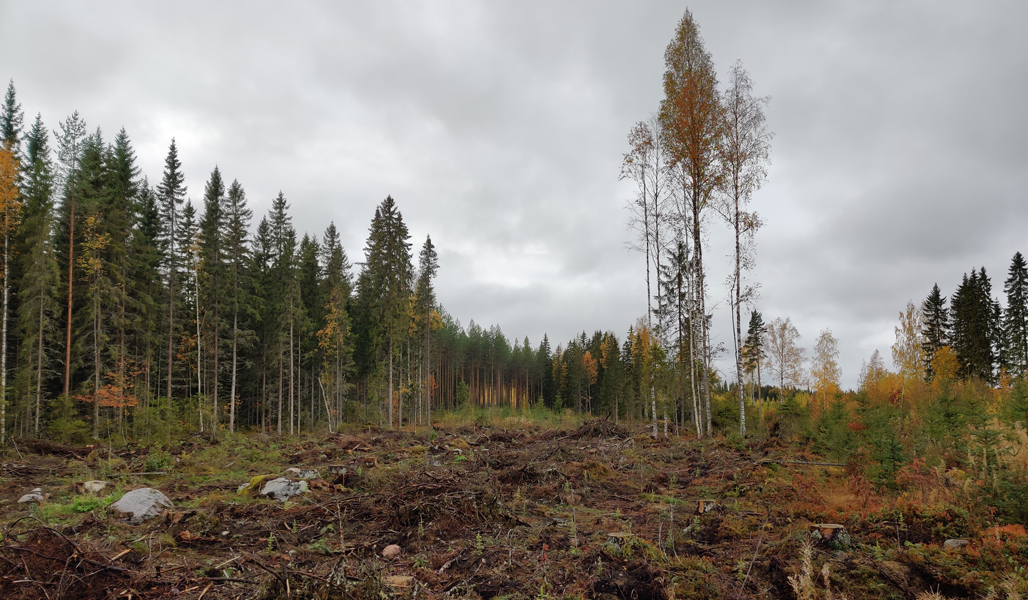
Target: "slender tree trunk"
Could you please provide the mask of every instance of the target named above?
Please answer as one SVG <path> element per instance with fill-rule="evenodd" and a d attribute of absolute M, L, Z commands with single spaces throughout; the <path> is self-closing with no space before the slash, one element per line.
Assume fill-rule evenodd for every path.
<path fill-rule="evenodd" d="M 218 395 L 219 369 L 218 371 L 219 364 L 220 338 L 219 334 L 220 326 L 220 312 L 217 304 L 215 301 L 214 311 L 212 344 L 213 356 L 213 382 L 208 381 L 212 390 L 213 410 L 212 431 L 216 434 L 220 422 L 219 417 L 219 399 Z"/>
<path fill-rule="evenodd" d="M 4 280 L 3 299 L 2 334 L 2 342 L 0 342 L 0 446 L 6 445 L 6 418 L 7 414 L 6 403 L 7 367 L 8 321 L 9 291 L 9 246 L 10 232 L 4 231 L 4 238 L 3 276 Z"/>
<path fill-rule="evenodd" d="M 278 365 L 279 369 L 278 378 L 277 418 L 277 434 L 281 437 L 283 430 L 282 426 L 283 408 L 283 395 L 284 373 L 283 360 L 282 341 L 280 336 L 278 348 Z"/>
<path fill-rule="evenodd" d="M 174 352 L 174 329 L 173 325 L 174 321 L 174 273 L 175 269 L 174 252 L 174 243 L 172 240 L 171 247 L 171 257 L 169 275 L 169 323 L 168 346 L 167 379 L 167 398 L 170 403 L 172 396 L 172 376 Z M 172 216 L 171 236 L 174 240 L 174 216 Z"/>
<path fill-rule="evenodd" d="M 388 410 L 389 428 L 393 429 L 393 348 L 392 339 L 389 342 L 389 363 L 388 386 Z"/>
<path fill-rule="evenodd" d="M 66 398 L 70 396 L 70 378 L 72 326 L 73 286 L 74 278 L 73 274 L 74 258 L 74 235 L 75 211 L 74 192 L 70 196 L 69 241 L 68 278 L 67 311 L 66 344 L 64 378 L 64 388 L 63 393 Z"/>
<path fill-rule="evenodd" d="M 738 398 L 740 410 L 740 436 L 746 437 L 746 423 L 744 395 L 742 390 L 743 372 L 741 349 L 741 246 L 740 238 L 741 234 L 741 227 L 739 209 L 739 190 L 736 176 L 733 220 L 735 237 L 735 257 L 734 314 L 734 324 L 735 356 L 737 375 Z"/>
<path fill-rule="evenodd" d="M 100 382 L 100 371 L 99 322 L 99 298 L 98 293 L 94 300 L 93 336 L 94 338 L 94 404 L 93 427 L 93 440 L 99 439 L 99 430 Z M 6 332 L 6 302 L 7 290 L 5 285 L 5 320 L 4 329 Z"/>
<path fill-rule="evenodd" d="M 200 311 L 200 297 L 198 281 L 199 268 L 194 269 L 194 287 L 195 309 L 196 332 L 197 342 L 197 358 L 198 392 L 197 396 L 200 424 L 200 431 L 204 432 L 203 415 L 203 410 L 204 398 L 202 381 L 203 363 Z M 211 426 L 212 433 L 215 433 L 214 425 L 213 423 L 216 419 L 216 410 L 215 408 Z"/>
<path fill-rule="evenodd" d="M 40 304 L 38 325 L 37 348 L 36 390 L 36 399 L 35 422 L 34 433 L 37 438 L 39 435 L 41 412 L 41 380 L 43 357 L 43 348 L 44 294 L 42 289 L 39 300 Z"/>
<path fill-rule="evenodd" d="M 229 423 L 230 434 L 234 433 L 234 427 L 236 407 L 236 392 L 237 370 L 237 348 L 238 326 L 238 311 L 234 315 L 233 325 L 231 379 L 230 396 L 230 425 Z"/>
<path fill-rule="evenodd" d="M 294 349 L 293 347 L 294 323 L 292 311 L 292 297 L 290 300 L 290 320 L 289 343 L 289 358 L 290 362 L 289 381 L 289 389 L 290 435 L 294 435 Z"/>

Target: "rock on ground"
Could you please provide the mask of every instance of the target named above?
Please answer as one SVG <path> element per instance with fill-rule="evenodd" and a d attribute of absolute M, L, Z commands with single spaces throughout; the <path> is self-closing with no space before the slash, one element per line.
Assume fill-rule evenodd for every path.
<path fill-rule="evenodd" d="M 18 501 L 18 503 L 40 503 L 46 500 L 46 495 L 42 493 L 42 488 L 35 488 L 28 493 L 22 496 Z"/>
<path fill-rule="evenodd" d="M 319 472 L 314 469 L 291 467 L 285 471 L 290 476 L 304 480 L 311 480 L 320 478 Z"/>
<path fill-rule="evenodd" d="M 382 556 L 385 558 L 391 558 L 397 556 L 401 554 L 401 550 L 400 545 L 392 544 L 385 547 L 382 552 Z"/>
<path fill-rule="evenodd" d="M 962 548 L 970 544 L 970 540 L 966 539 L 947 539 L 943 544 L 944 549 L 957 549 Z"/>
<path fill-rule="evenodd" d="M 81 487 L 83 492 L 96 494 L 103 490 L 107 485 L 107 481 L 94 480 L 82 482 Z"/>
<path fill-rule="evenodd" d="M 159 515 L 166 510 L 173 507 L 172 502 L 160 491 L 150 488 L 141 488 L 127 493 L 110 507 L 119 512 L 131 514 L 130 523 L 137 524 Z"/>
<path fill-rule="evenodd" d="M 283 502 L 301 493 L 307 493 L 309 488 L 306 480 L 294 481 L 281 477 L 267 482 L 261 490 L 261 494 Z"/>

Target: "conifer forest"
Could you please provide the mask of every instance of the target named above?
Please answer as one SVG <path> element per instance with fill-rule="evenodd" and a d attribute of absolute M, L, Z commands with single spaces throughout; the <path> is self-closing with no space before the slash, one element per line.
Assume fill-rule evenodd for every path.
<path fill-rule="evenodd" d="M 616 179 L 632 193 L 624 202 L 625 245 L 637 263 L 639 311 L 618 330 L 585 330 L 569 339 L 532 338 L 447 311 L 436 284 L 448 267 L 431 235 L 413 237 L 404 218 L 404 196 L 368 198 L 365 245 L 347 249 L 337 222 L 317 231 L 297 231 L 294 210 L 311 210 L 283 178 L 278 194 L 257 203 L 237 174 L 198 161 L 167 138 L 161 171 L 144 172 L 130 131 L 96 128 L 87 114 L 45 115 L 25 104 L 11 78 L 0 106 L 0 588 L 2 598 L 575 598 L 635 600 L 686 598 L 1022 598 L 1028 589 L 1028 260 L 1013 246 L 1009 264 L 942 273 L 937 284 L 894 311 L 891 357 L 876 349 L 864 359 L 856 386 L 844 385 L 839 341 L 831 329 L 800 332 L 790 316 L 764 308 L 756 267 L 768 217 L 761 191 L 770 179 L 775 139 L 767 114 L 774 105 L 741 61 L 717 63 L 692 13 L 686 9 L 665 50 L 660 102 L 625 131 Z M 203 190 L 186 189 L 186 173 L 205 173 Z M 722 241 L 730 255 L 712 257 L 711 235 Z"/>

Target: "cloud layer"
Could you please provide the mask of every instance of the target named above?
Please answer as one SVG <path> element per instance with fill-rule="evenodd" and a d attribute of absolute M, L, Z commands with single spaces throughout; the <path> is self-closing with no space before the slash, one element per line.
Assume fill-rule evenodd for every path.
<path fill-rule="evenodd" d="M 373 209 L 388 193 L 396 198 L 418 246 L 429 232 L 440 250 L 439 299 L 461 322 L 498 323 L 510 337 L 564 341 L 580 330 L 611 329 L 621 334 L 646 310 L 643 258 L 625 250 L 628 184 L 616 180 L 630 125 L 656 111 L 662 92 L 663 52 L 686 6 L 673 2 L 450 2 L 303 3 L 51 4 L 0 1 L 0 76 L 13 78 L 29 120 L 39 111 L 51 129 L 75 109 L 110 137 L 124 125 L 135 145 L 145 174 L 157 179 L 170 138 L 176 137 L 193 199 L 214 166 L 242 183 L 258 215 L 280 189 L 289 197 L 298 230 L 320 233 L 334 219 L 352 260 L 359 261 Z M 998 292 L 1011 256 L 1024 245 L 1028 213 L 1028 117 L 1023 107 L 1028 90 L 1028 6 L 1020 2 L 810 3 L 699 2 L 689 5 L 722 74 L 738 58 L 750 70 L 757 93 L 773 97 L 766 114 L 775 136 L 769 180 L 753 202 L 768 224 L 760 233 L 755 280 L 761 282 L 764 317 L 789 316 L 811 347 L 820 329 L 831 328 L 840 340 L 844 385 L 855 385 L 861 362 L 877 347 L 887 356 L 896 317 L 908 299 L 919 303 L 936 280 L 948 295 L 971 267 L 986 265 Z M 728 271 L 726 233 L 712 219 L 710 249 L 712 280 L 719 282 Z M 732 344 L 724 301 L 714 328 L 719 341 Z M 719 284 L 711 287 L 714 302 L 726 294 Z"/>

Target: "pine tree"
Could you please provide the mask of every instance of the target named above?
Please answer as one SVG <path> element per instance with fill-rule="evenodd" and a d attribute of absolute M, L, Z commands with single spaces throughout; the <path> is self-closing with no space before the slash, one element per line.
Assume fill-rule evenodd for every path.
<path fill-rule="evenodd" d="M 764 345 L 764 337 L 765 327 L 761 312 L 751 311 L 746 337 L 743 347 L 744 368 L 751 376 L 756 375 L 756 391 L 758 407 L 758 420 L 763 423 L 763 405 L 761 395 L 761 367 L 765 358 Z"/>
<path fill-rule="evenodd" d="M 1028 264 L 1020 252 L 1016 252 L 1012 259 L 1008 272 L 1008 277 L 1004 283 L 1007 305 L 1003 321 L 1003 335 L 1005 342 L 1006 354 L 1004 361 L 1011 374 L 1018 377 L 1023 376 L 1028 368 Z"/>
<path fill-rule="evenodd" d="M 66 399 L 70 397 L 72 352 L 72 332 L 73 328 L 75 247 L 77 242 L 75 234 L 76 217 L 76 186 L 74 181 L 79 169 L 86 140 L 86 125 L 76 110 L 67 120 L 59 123 L 60 132 L 55 132 L 58 142 L 57 189 L 62 199 L 59 237 L 67 242 L 67 247 L 60 255 L 67 256 L 65 346 L 63 392 Z"/>
<path fill-rule="evenodd" d="M 929 295 L 922 304 L 921 308 L 923 329 L 922 334 L 924 338 L 924 356 L 926 361 L 925 370 L 927 379 L 931 381 L 934 376 L 931 366 L 932 361 L 939 350 L 950 343 L 950 312 L 946 305 L 948 299 L 942 296 L 938 285 L 934 284 Z"/>
<path fill-rule="evenodd" d="M 186 189 L 174 137 L 170 145 L 161 182 L 157 188 L 157 194 L 160 205 L 163 224 L 163 234 L 168 250 L 166 256 L 167 265 L 166 269 L 167 283 L 168 321 L 166 393 L 168 399 L 172 399 L 175 331 L 175 288 L 178 248 L 176 244 L 176 228 L 179 208 L 185 200 Z"/>

